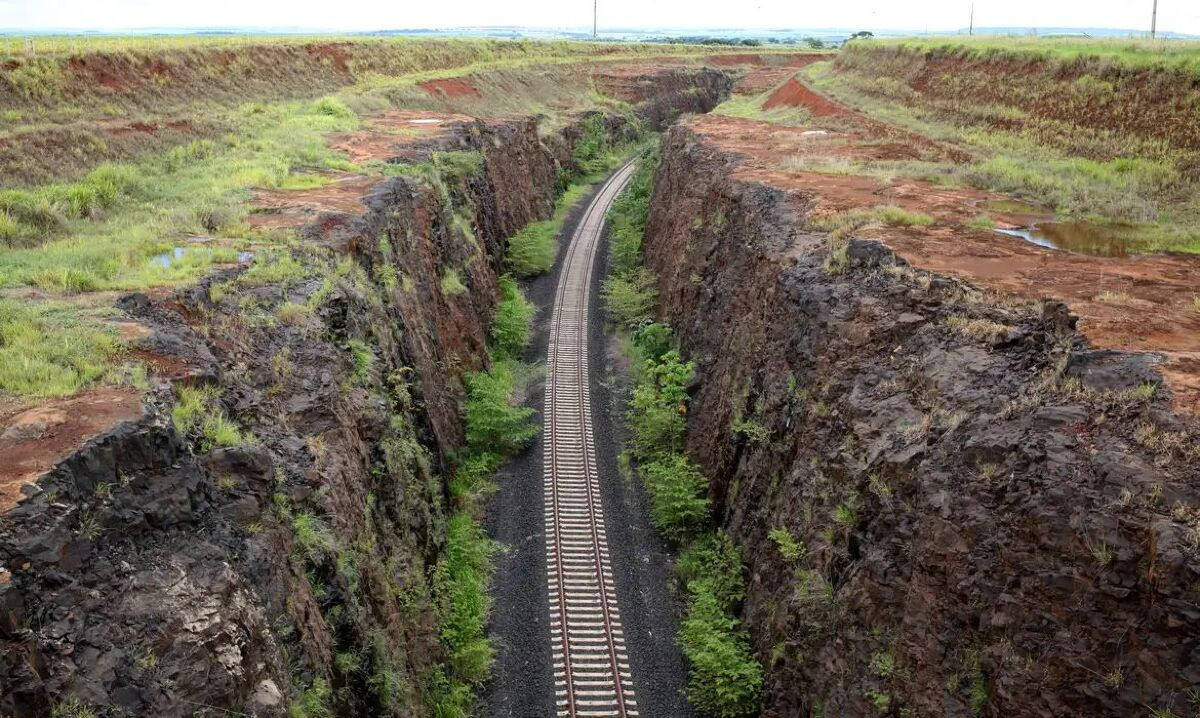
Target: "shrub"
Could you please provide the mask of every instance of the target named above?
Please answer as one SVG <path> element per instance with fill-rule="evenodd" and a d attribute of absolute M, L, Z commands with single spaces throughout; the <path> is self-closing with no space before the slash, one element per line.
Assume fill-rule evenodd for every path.
<path fill-rule="evenodd" d="M 514 406 L 511 400 L 516 384 L 516 367 L 512 361 L 496 360 L 490 371 L 470 373 L 466 378 L 467 392 L 465 407 L 466 439 L 473 448 L 504 454 L 514 453 L 523 449 L 537 436 L 538 431 L 531 421 L 535 411 L 525 407 Z"/>
<path fill-rule="evenodd" d="M 603 284 L 602 293 L 609 315 L 617 325 L 633 329 L 650 321 L 658 296 L 654 276 L 646 268 L 640 268 L 626 274 L 610 276 Z"/>
<path fill-rule="evenodd" d="M 611 162 L 609 143 L 604 125 L 604 117 L 600 114 L 595 114 L 584 119 L 582 123 L 582 133 L 573 150 L 573 158 L 580 174 L 584 176 L 596 174 L 607 170 Z"/>
<path fill-rule="evenodd" d="M 553 267 L 557 251 L 556 235 L 558 229 L 553 221 L 548 220 L 529 224 L 510 239 L 506 257 L 506 265 L 517 277 L 528 277 L 545 273 Z"/>
<path fill-rule="evenodd" d="M 681 454 L 671 454 L 642 465 L 640 471 L 649 493 L 651 514 L 655 527 L 670 541 L 677 544 L 685 542 L 704 530 L 710 519 L 710 504 L 707 496 L 708 480 L 687 457 Z"/>
<path fill-rule="evenodd" d="M 486 679 L 493 659 L 493 646 L 486 636 L 484 628 L 491 603 L 487 590 L 491 556 L 495 548 L 480 524 L 467 514 L 460 512 L 450 518 L 447 527 L 447 551 L 437 569 L 438 595 L 442 597 L 439 613 L 442 643 L 449 649 L 451 666 L 456 677 L 476 685 Z"/>
<path fill-rule="evenodd" d="M 652 182 L 658 159 L 658 146 L 652 145 L 642 152 L 637 169 L 628 186 L 614 202 L 609 214 L 609 221 L 611 229 L 611 252 L 614 269 L 617 274 L 626 274 L 635 270 L 641 265 L 641 251 L 652 188 Z"/>
<path fill-rule="evenodd" d="M 341 119 L 349 119 L 358 117 L 346 104 L 336 97 L 328 96 L 318 100 L 314 105 L 314 111 L 318 114 L 324 115 Z"/>
<path fill-rule="evenodd" d="M 677 351 L 671 350 L 662 356 L 661 361 L 648 363 L 646 370 L 646 381 L 642 382 L 635 388 L 627 415 L 633 435 L 632 440 L 634 453 L 645 459 L 660 454 L 679 451 L 682 447 L 687 396 L 685 388 L 694 375 L 694 362 L 682 362 Z"/>
<path fill-rule="evenodd" d="M 688 609 L 681 625 L 679 642 L 690 664 L 688 695 L 692 703 L 703 712 L 722 718 L 738 718 L 756 713 L 763 684 L 762 668 L 751 652 L 748 636 L 733 614 L 744 595 L 744 581 L 740 556 L 727 535 L 720 532 L 699 540 L 679 557 L 678 568 L 690 598 Z"/>
<path fill-rule="evenodd" d="M 537 309 L 525 297 L 517 283 L 510 276 L 500 277 L 499 283 L 501 298 L 493 322 L 491 333 L 494 350 L 499 358 L 518 358 L 529 341 L 532 327 L 532 319 Z"/>

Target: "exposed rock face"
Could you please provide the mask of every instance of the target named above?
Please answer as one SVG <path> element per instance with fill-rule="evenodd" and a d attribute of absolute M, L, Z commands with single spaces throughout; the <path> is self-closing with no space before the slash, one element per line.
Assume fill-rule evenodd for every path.
<path fill-rule="evenodd" d="M 719 523 L 741 544 L 750 572 L 744 616 L 769 675 L 764 715 L 1129 716 L 1168 706 L 1181 716 L 1189 709 L 1188 691 L 1200 687 L 1200 426 L 1140 394 L 1158 378 L 1153 357 L 1092 350 L 1081 340 L 1065 305 L 989 301 L 966 285 L 907 267 L 882 244 L 851 240 L 845 272 L 827 271 L 828 236 L 805 229 L 806 196 L 731 177 L 739 159 L 716 150 L 684 124 L 672 127 L 664 143 L 645 245 L 647 260 L 660 277 L 662 316 L 674 326 L 700 375 L 689 418 L 688 449 L 709 475 Z M 802 559 L 787 561 L 768 534 L 782 527 L 807 547 Z"/>
<path fill-rule="evenodd" d="M 138 293 L 121 299 L 119 307 L 154 332 L 137 344 L 159 373 L 180 385 L 217 384 L 220 394 L 205 416 L 224 413 L 255 438 L 234 447 L 212 449 L 199 430 L 180 436 L 170 414 L 178 393 L 172 381 L 156 379 L 142 417 L 95 439 L 53 469 L 0 524 L 0 673 L 0 715 L 41 716 L 70 696 L 111 715 L 283 715 L 305 688 L 327 682 L 330 703 L 343 715 L 429 715 L 424 690 L 442 657 L 432 589 L 434 567 L 443 553 L 450 455 L 464 440 L 459 415 L 463 372 L 486 366 L 488 333 L 507 236 L 551 212 L 559 173 L 568 161 L 578 128 L 541 140 L 534 120 L 519 119 L 465 127 L 455 147 L 482 151 L 482 168 L 445 182 L 427 183 L 401 178 L 382 180 L 369 192 L 361 213 L 325 213 L 303 230 L 294 271 L 257 276 L 247 265 L 224 269 L 162 301 Z M 649 118 L 669 116 L 676 100 L 686 109 L 710 110 L 730 84 L 719 72 L 696 71 L 696 91 L 654 100 L 638 110 Z M 627 119 L 607 122 L 614 135 L 628 133 Z"/>

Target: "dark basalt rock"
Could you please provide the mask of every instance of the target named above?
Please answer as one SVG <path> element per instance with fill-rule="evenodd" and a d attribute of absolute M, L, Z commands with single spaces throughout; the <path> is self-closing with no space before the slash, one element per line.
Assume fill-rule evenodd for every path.
<path fill-rule="evenodd" d="M 850 268 L 839 275 L 825 271 L 826 241 L 803 228 L 807 199 L 728 177 L 737 157 L 726 156 L 683 123 L 670 129 L 663 146 L 644 247 L 648 262 L 658 275 L 663 319 L 675 327 L 686 355 L 697 359 L 699 384 L 689 409 L 687 450 L 707 473 L 720 524 L 741 545 L 750 580 L 742 616 L 768 674 L 764 716 L 1134 716 L 1154 706 L 1185 715 L 1200 674 L 1200 427 L 1194 417 L 1173 413 L 1163 400 L 1128 390 L 1160 382 L 1157 356 L 1091 349 L 1075 330 L 1077 320 L 1060 301 L 1000 307 L 969 301 L 959 282 L 905 266 L 879 241 L 850 240 Z M 991 338 L 972 339 L 945 323 L 951 316 L 1002 324 L 1007 329 Z M 735 416 L 750 417 L 771 431 L 771 440 L 748 446 L 730 430 Z M 774 547 L 769 531 L 784 527 L 807 549 L 803 560 L 789 563 Z"/>

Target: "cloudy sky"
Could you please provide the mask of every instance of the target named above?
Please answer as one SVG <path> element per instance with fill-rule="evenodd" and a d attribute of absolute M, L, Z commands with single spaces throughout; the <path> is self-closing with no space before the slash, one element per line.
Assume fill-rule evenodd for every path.
<path fill-rule="evenodd" d="M 180 3 L 171 0 L 0 0 L 0 28 L 126 29 L 144 27 L 282 27 L 330 30 L 360 30 L 406 27 L 439 28 L 488 25 L 522 25 L 532 27 L 578 27 L 591 25 L 592 0 L 455 0 L 444 2 L 421 0 L 207 0 Z M 966 26 L 971 0 L 663 0 L 599 0 L 601 27 L 744 28 L 783 27 L 821 28 L 825 27 L 907 30 L 948 30 Z M 977 26 L 1078 26 L 1141 29 L 1149 26 L 1152 0 L 975 0 Z M 1159 29 L 1200 34 L 1200 0 L 1159 0 Z"/>

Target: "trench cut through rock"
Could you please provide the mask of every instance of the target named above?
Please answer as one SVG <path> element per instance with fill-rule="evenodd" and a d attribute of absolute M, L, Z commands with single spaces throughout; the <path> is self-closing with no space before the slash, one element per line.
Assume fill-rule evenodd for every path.
<path fill-rule="evenodd" d="M 547 568 L 552 654 L 555 676 L 557 716 L 638 716 L 630 666 L 623 634 L 605 530 L 593 434 L 588 367 L 588 320 L 593 264 L 607 209 L 632 177 L 634 165 L 631 161 L 613 175 L 587 209 L 570 242 L 557 289 L 549 334 L 547 382 L 544 411 L 544 480 Z"/>

